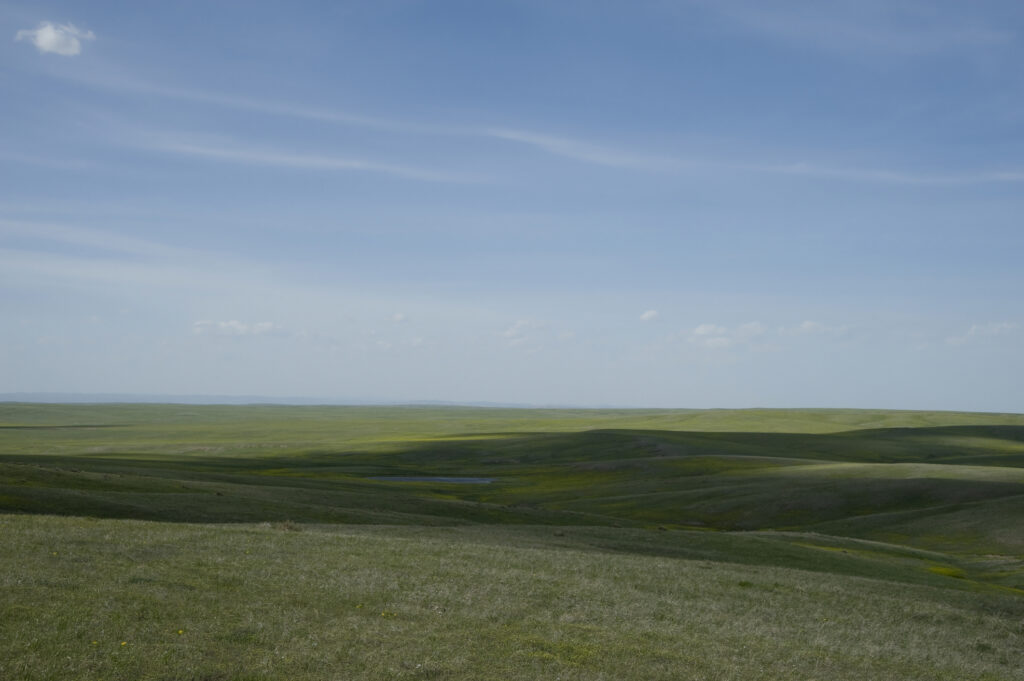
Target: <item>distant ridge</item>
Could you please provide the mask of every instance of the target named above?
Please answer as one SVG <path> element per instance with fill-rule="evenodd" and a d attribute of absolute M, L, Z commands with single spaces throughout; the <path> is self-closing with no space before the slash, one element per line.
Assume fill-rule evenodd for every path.
<path fill-rule="evenodd" d="M 69 404 L 138 403 L 166 404 L 251 405 L 256 404 L 310 406 L 399 406 L 454 406 L 504 408 L 622 408 L 618 407 L 582 407 L 578 405 L 539 405 L 535 404 L 476 401 L 409 400 L 405 401 L 341 398 L 293 397 L 276 397 L 256 395 L 182 395 L 115 393 L 74 393 L 16 392 L 12 393 L 0 393 L 0 402 L 52 403 Z"/>
<path fill-rule="evenodd" d="M 329 404 L 353 404 L 356 402 L 333 399 L 300 398 L 292 397 L 283 398 L 253 395 L 175 395 L 118 393 L 0 393 L 0 401 L 7 402 L 76 403 L 158 403 L 181 404 Z"/>
<path fill-rule="evenodd" d="M 0 403 L 79 404 L 165 404 L 241 406 L 246 405 L 307 406 L 430 407 L 457 407 L 489 409 L 624 410 L 678 412 L 774 412 L 789 411 L 812 412 L 838 412 L 851 411 L 925 413 L 968 413 L 1002 415 L 1017 415 L 1022 412 L 1002 410 L 974 411 L 954 408 L 926 409 L 909 407 L 893 408 L 878 408 L 858 406 L 784 407 L 745 406 L 737 407 L 687 407 L 611 404 L 525 403 L 487 401 L 403 400 L 361 399 L 345 397 L 321 397 L 246 395 L 225 395 L 105 393 L 19 392 L 0 393 Z"/>

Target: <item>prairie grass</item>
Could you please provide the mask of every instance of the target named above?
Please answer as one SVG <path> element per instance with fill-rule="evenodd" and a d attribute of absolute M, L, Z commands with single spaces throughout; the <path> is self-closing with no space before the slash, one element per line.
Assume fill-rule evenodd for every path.
<path fill-rule="evenodd" d="M 0 677 L 15 679 L 381 679 L 858 679 L 1022 679 L 1024 601 L 1015 596 L 792 569 L 548 545 L 551 528 L 522 528 L 507 535 L 493 527 L 485 537 L 457 529 L 308 527 L 298 532 L 274 525 L 224 526 L 5 515 L 0 522 L 6 550 L 0 560 L 3 613 L 0 619 Z"/>
<path fill-rule="evenodd" d="M 1024 415 L 845 410 L 512 410 L 423 407 L 329 407 L 0 404 L 0 679 L 467 679 L 1024 679 Z M 395 476 L 494 479 L 491 484 L 387 480 Z"/>

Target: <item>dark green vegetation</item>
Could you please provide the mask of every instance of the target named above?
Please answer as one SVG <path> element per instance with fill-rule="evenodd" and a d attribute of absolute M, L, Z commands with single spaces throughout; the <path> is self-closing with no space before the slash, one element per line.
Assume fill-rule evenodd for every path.
<path fill-rule="evenodd" d="M 1024 679 L 1024 415 L 825 410 L 677 411 L 501 410 L 464 408 L 218 407 L 167 405 L 38 405 L 0 404 L 0 586 L 0 679 L 322 679 L 327 678 L 562 679 Z M 493 477 L 491 484 L 373 480 L 383 476 Z"/>

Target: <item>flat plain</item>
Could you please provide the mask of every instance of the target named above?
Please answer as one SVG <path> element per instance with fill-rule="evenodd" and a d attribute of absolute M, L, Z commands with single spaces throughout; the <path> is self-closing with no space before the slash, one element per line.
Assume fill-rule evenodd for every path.
<path fill-rule="evenodd" d="M 148 405 L 8 405 L 0 412 L 0 679 L 79 679 L 1024 679 L 1024 415 L 850 410 L 616 410 Z"/>

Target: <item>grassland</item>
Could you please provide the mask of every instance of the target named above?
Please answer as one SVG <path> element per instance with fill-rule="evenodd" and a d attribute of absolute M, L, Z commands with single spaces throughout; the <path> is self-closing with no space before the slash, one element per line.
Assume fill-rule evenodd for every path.
<path fill-rule="evenodd" d="M 466 408 L 0 404 L 0 679 L 82 679 L 1024 679 L 1024 415 L 834 410 L 506 410 Z M 387 481 L 388 476 L 490 478 L 490 484 Z"/>

